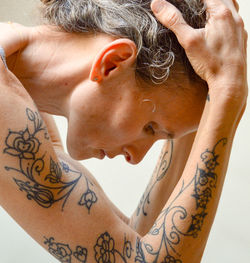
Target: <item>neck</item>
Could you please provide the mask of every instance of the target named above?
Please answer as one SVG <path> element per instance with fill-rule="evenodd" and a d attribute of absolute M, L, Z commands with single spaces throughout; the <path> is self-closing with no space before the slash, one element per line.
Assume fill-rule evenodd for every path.
<path fill-rule="evenodd" d="M 13 54 L 15 62 L 11 66 L 14 73 L 20 80 L 31 96 L 40 110 L 57 115 L 68 116 L 68 107 L 71 95 L 74 89 L 82 83 L 88 80 L 92 63 L 95 58 L 97 50 L 100 50 L 105 42 L 110 41 L 109 38 L 102 35 L 94 36 L 93 35 L 68 33 L 61 31 L 57 28 L 50 26 L 40 26 L 27 29 L 22 34 L 26 34 L 25 38 L 28 39 L 17 52 Z M 13 62 L 13 57 L 9 59 Z"/>

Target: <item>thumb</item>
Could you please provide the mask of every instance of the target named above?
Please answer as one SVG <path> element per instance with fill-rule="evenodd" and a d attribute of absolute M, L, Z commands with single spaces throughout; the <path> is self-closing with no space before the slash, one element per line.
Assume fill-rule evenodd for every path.
<path fill-rule="evenodd" d="M 165 0 L 153 0 L 151 3 L 151 8 L 155 16 L 164 26 L 168 28 L 175 33 L 176 36 L 180 44 L 183 46 L 185 45 L 185 40 L 192 34 L 194 29 L 187 24 L 183 17 L 181 13 L 176 7 Z"/>

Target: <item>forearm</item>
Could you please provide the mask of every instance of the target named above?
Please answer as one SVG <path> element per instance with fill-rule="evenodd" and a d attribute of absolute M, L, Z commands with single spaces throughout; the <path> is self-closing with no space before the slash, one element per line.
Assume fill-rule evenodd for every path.
<path fill-rule="evenodd" d="M 142 239 L 142 247 L 148 258 L 152 259 L 159 258 L 155 262 L 163 260 L 162 256 L 167 250 L 167 256 L 172 257 L 179 262 L 200 262 L 201 257 L 204 249 L 217 208 L 223 185 L 232 144 L 239 116 L 238 112 L 231 111 L 224 105 L 214 106 L 207 103 L 188 162 L 180 179 L 173 192 L 149 233 Z"/>
<path fill-rule="evenodd" d="M 180 138 L 173 140 L 167 140 L 164 145 L 161 152 L 158 162 L 148 185 L 143 195 L 137 208 L 131 217 L 130 221 L 130 225 L 141 235 L 146 234 L 152 226 L 154 222 L 166 203 L 174 188 L 179 180 L 181 176 L 191 149 L 195 135 L 195 133 L 192 133 Z"/>

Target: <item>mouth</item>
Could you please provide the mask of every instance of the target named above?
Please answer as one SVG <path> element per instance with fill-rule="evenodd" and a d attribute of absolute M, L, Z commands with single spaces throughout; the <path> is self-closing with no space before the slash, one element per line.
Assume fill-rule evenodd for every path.
<path fill-rule="evenodd" d="M 112 159 L 116 156 L 115 155 L 113 156 L 112 157 L 109 153 L 102 149 L 98 150 L 100 151 L 99 157 L 98 158 L 102 160 L 103 159 L 106 157 L 110 158 L 108 159 Z"/>
<path fill-rule="evenodd" d="M 127 162 L 130 163 L 131 161 L 131 157 L 126 151 L 124 155 L 124 156 Z"/>
<path fill-rule="evenodd" d="M 106 156 L 106 154 L 104 150 L 100 149 L 100 152 L 98 157 L 97 158 L 101 160 L 105 158 Z"/>
<path fill-rule="evenodd" d="M 102 151 L 105 153 L 105 157 L 106 156 L 110 159 L 114 159 L 112 158 L 116 157 L 116 155 L 112 155 L 104 150 Z"/>
<path fill-rule="evenodd" d="M 100 152 L 98 158 L 102 160 L 103 159 L 106 157 L 110 158 L 108 159 L 112 159 L 117 155 L 112 156 L 108 154 L 105 150 L 101 149 L 100 148 Z M 121 154 L 124 155 L 125 159 L 128 163 L 131 163 L 131 157 L 129 153 L 125 151 Z"/>

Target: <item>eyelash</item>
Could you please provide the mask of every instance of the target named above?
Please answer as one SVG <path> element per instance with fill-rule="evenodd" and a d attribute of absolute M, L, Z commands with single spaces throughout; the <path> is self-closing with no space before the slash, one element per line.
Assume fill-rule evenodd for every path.
<path fill-rule="evenodd" d="M 155 135 L 155 131 L 153 127 L 153 125 L 154 124 L 150 123 L 148 124 L 144 127 L 144 131 L 148 134 L 153 135 Z"/>

